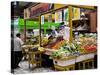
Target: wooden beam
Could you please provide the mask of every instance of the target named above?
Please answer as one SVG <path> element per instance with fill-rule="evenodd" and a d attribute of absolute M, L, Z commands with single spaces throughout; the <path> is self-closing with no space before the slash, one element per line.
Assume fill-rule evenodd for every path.
<path fill-rule="evenodd" d="M 41 14 L 39 17 L 39 45 L 41 48 Z"/>
<path fill-rule="evenodd" d="M 26 19 L 24 19 L 24 40 L 26 43 Z"/>
<path fill-rule="evenodd" d="M 69 43 L 72 43 L 72 6 L 68 6 L 69 14 L 69 20 L 70 32 Z"/>
<path fill-rule="evenodd" d="M 34 7 L 39 4 L 41 3 L 32 3 L 34 4 L 28 7 L 29 8 Z"/>
<path fill-rule="evenodd" d="M 84 5 L 68 5 L 70 6 L 80 8 L 89 9 L 93 9 L 94 11 L 95 7 L 96 6 L 92 6 Z"/>

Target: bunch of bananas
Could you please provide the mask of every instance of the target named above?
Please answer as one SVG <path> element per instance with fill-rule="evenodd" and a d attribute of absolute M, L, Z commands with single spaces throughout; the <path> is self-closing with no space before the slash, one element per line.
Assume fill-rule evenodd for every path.
<path fill-rule="evenodd" d="M 38 47 L 39 52 L 40 51 L 44 51 L 44 48 L 42 47 Z"/>
<path fill-rule="evenodd" d="M 48 38 L 44 37 L 41 42 L 42 46 L 44 46 L 48 44 Z"/>

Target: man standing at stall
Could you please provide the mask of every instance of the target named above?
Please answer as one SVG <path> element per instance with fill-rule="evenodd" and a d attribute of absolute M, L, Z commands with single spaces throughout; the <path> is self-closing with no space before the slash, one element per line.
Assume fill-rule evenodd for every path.
<path fill-rule="evenodd" d="M 16 38 L 14 40 L 14 49 L 13 60 L 12 58 L 13 64 L 12 62 L 13 66 L 13 69 L 20 67 L 18 66 L 20 61 L 21 61 L 22 57 L 22 49 L 23 41 L 21 40 L 21 36 L 19 32 L 17 35 L 16 33 Z"/>

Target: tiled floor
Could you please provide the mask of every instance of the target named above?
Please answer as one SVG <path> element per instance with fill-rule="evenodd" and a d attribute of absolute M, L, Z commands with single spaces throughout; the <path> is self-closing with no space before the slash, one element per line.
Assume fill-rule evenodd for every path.
<path fill-rule="evenodd" d="M 49 68 L 39 68 L 29 69 L 29 66 L 27 61 L 23 61 L 21 62 L 20 62 L 19 66 L 21 67 L 14 70 L 15 75 L 16 74 L 20 74 L 33 73 L 37 73 L 50 72 L 55 72 Z"/>

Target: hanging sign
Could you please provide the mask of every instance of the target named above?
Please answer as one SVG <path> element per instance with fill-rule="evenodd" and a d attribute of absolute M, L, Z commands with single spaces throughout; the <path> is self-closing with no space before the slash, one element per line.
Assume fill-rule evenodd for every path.
<path fill-rule="evenodd" d="M 58 14 L 58 22 L 62 22 L 62 11 L 59 11 Z"/>
<path fill-rule="evenodd" d="M 58 21 L 58 13 L 56 11 L 55 16 L 55 23 L 59 22 Z"/>
<path fill-rule="evenodd" d="M 48 11 L 50 8 L 50 4 L 42 3 L 43 4 L 39 4 L 33 7 L 29 8 L 30 12 L 30 18 L 31 18 L 38 15 L 42 14 L 44 12 Z"/>
<path fill-rule="evenodd" d="M 44 22 L 44 15 L 42 15 L 41 18 L 41 23 L 43 26 Z"/>
<path fill-rule="evenodd" d="M 24 9 L 24 19 L 29 19 L 30 14 L 29 9 Z"/>
<path fill-rule="evenodd" d="M 56 12 L 55 15 L 55 23 L 59 23 L 62 22 L 62 11 L 58 11 L 60 12 Z"/>
<path fill-rule="evenodd" d="M 69 15 L 68 8 L 66 9 L 64 9 L 64 21 L 67 21 L 68 23 L 69 19 Z"/>
<path fill-rule="evenodd" d="M 73 19 L 80 19 L 80 8 L 73 8 Z"/>
<path fill-rule="evenodd" d="M 52 22 L 52 14 L 49 14 L 48 17 L 48 22 Z"/>

